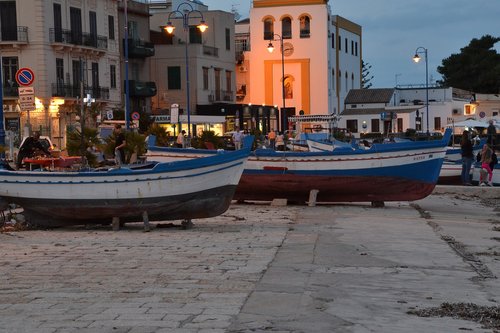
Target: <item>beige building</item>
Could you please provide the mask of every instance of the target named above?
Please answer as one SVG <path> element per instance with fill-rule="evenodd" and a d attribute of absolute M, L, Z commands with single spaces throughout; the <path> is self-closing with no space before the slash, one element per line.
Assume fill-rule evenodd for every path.
<path fill-rule="evenodd" d="M 155 45 L 155 55 L 151 60 L 151 78 L 156 82 L 158 89 L 158 95 L 152 100 L 153 112 L 156 116 L 156 122 L 164 125 L 172 132 L 173 128 L 169 117 L 172 105 L 178 105 L 180 115 L 179 120 L 183 129 L 192 134 L 197 134 L 204 130 L 212 130 L 221 135 L 225 129 L 226 115 L 235 102 L 235 66 L 234 29 L 234 14 L 222 11 L 209 11 L 208 7 L 198 2 L 183 3 L 178 1 L 151 4 L 151 15 L 150 23 L 152 40 Z M 167 33 L 164 29 L 170 21 L 175 28 L 172 34 Z M 202 32 L 197 28 L 202 20 L 209 26 L 206 31 Z M 188 112 L 191 126 L 188 130 Z M 176 127 L 177 133 L 180 128 Z"/>
<path fill-rule="evenodd" d="M 343 106 L 343 101 L 350 89 L 360 88 L 362 59 L 361 30 L 360 26 L 341 17 L 332 15 L 328 0 L 254 0 L 250 13 L 250 20 L 237 25 L 237 36 L 238 50 L 242 50 L 237 72 L 238 99 L 242 104 L 263 106 L 264 110 L 263 115 L 266 119 L 266 108 L 271 107 L 269 114 L 270 120 L 260 128 L 272 127 L 284 130 L 289 126 L 283 114 L 290 116 L 302 114 L 322 115 L 339 114 Z M 267 50 L 271 43 L 274 49 L 271 53 Z M 278 123 L 278 110 L 281 115 L 281 121 Z"/>
<path fill-rule="evenodd" d="M 2 67 L 3 105 L 6 130 L 12 130 L 20 137 L 28 134 L 28 126 L 51 137 L 56 145 L 65 148 L 66 128 L 77 124 L 76 120 L 81 111 L 82 97 L 90 96 L 93 100 L 89 107 L 85 107 L 86 123 L 95 125 L 96 115 L 119 106 L 121 97 L 119 65 L 120 59 L 118 33 L 117 0 L 59 0 L 55 1 L 39 0 L 12 0 L 0 2 L 0 53 Z M 30 85 L 34 90 L 35 106 L 29 111 L 19 103 L 19 91 L 15 73 L 21 68 L 30 68 L 34 74 L 34 81 Z"/>

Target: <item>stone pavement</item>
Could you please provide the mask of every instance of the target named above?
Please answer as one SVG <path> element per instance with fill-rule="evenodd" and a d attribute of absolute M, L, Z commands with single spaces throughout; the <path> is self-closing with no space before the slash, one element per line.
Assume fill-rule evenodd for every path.
<path fill-rule="evenodd" d="M 228 212 L 217 218 L 197 220 L 193 229 L 159 228 L 170 224 L 158 222 L 152 232 L 144 233 L 140 224 L 132 224 L 118 232 L 100 226 L 0 233 L 0 332 L 160 332 L 453 332 L 464 331 L 493 332 L 474 322 L 450 318 L 424 318 L 408 314 L 408 310 L 439 306 L 443 303 L 471 302 L 480 305 L 497 305 L 500 300 L 500 222 L 500 197 L 494 195 L 486 207 L 475 193 L 443 193 L 412 203 L 386 203 L 386 208 L 373 208 L 366 204 L 347 204 L 275 207 L 263 203 L 233 204 Z"/>

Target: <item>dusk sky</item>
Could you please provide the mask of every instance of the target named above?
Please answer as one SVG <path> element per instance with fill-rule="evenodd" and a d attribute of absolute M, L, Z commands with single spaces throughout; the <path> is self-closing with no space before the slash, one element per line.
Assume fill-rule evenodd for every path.
<path fill-rule="evenodd" d="M 374 77 L 372 81 L 374 88 L 389 88 L 399 84 L 425 84 L 425 61 L 416 64 L 411 60 L 418 46 L 428 49 L 429 83 L 441 79 L 436 70 L 444 58 L 456 53 L 460 53 L 460 49 L 468 45 L 473 38 L 479 38 L 485 35 L 500 36 L 500 0 L 351 0 L 329 0 L 332 14 L 341 16 L 362 26 L 363 59 L 372 66 L 370 72 Z M 212 10 L 218 9 L 230 11 L 233 6 L 243 18 L 249 16 L 250 0 L 200 0 Z M 496 48 L 500 53 L 500 42 L 496 44 Z"/>

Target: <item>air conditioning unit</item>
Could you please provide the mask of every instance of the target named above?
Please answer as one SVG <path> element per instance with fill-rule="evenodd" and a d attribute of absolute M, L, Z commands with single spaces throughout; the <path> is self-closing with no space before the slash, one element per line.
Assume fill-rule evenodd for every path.
<path fill-rule="evenodd" d="M 245 66 L 241 66 L 240 65 L 239 70 L 241 73 L 247 72 L 247 67 Z"/>
<path fill-rule="evenodd" d="M 213 94 L 209 94 L 211 95 L 208 95 L 208 98 L 209 102 L 212 102 L 210 103 L 214 102 L 215 99 Z"/>

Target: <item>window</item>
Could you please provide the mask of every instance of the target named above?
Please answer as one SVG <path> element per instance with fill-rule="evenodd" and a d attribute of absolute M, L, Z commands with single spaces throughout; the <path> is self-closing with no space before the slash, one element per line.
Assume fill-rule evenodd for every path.
<path fill-rule="evenodd" d="M 77 89 L 80 87 L 80 83 L 82 79 L 81 65 L 81 61 L 79 60 L 73 60 L 72 63 L 73 84 L 73 88 L 76 89 Z"/>
<path fill-rule="evenodd" d="M 291 20 L 289 17 L 285 17 L 282 21 L 282 38 L 285 39 L 291 39 L 292 37 L 292 31 Z"/>
<path fill-rule="evenodd" d="M 403 132 L 403 119 L 401 118 L 397 118 L 397 130 L 399 133 Z"/>
<path fill-rule="evenodd" d="M 380 123 L 379 119 L 371 119 L 371 132 L 380 132 Z"/>
<path fill-rule="evenodd" d="M 96 12 L 92 11 L 89 11 L 89 17 L 90 35 L 90 39 L 88 43 L 91 45 L 89 46 L 97 47 L 97 19 Z"/>
<path fill-rule="evenodd" d="M 81 12 L 80 8 L 70 7 L 70 20 L 71 36 L 71 40 L 73 44 L 80 45 L 82 44 L 82 21 Z"/>
<path fill-rule="evenodd" d="M 339 76 L 338 83 L 338 90 L 340 93 L 341 89 L 341 85 L 342 79 L 341 81 L 342 77 L 340 69 L 338 72 L 338 78 Z"/>
<path fill-rule="evenodd" d="M 416 131 L 422 131 L 422 117 L 418 116 L 417 118 L 416 116 L 415 122 L 416 120 L 416 124 L 415 127 Z"/>
<path fill-rule="evenodd" d="M 92 90 L 92 96 L 95 97 L 100 98 L 100 92 L 99 73 L 99 64 L 94 62 L 91 64 L 91 68 Z"/>
<path fill-rule="evenodd" d="M 345 38 L 345 53 L 348 53 L 348 40 L 349 39 Z"/>
<path fill-rule="evenodd" d="M 310 18 L 307 16 L 303 16 L 301 17 L 300 18 L 300 38 L 309 38 L 310 36 Z"/>
<path fill-rule="evenodd" d="M 354 41 L 351 41 L 351 54 L 354 55 Z"/>
<path fill-rule="evenodd" d="M 16 81 L 15 74 L 19 68 L 18 61 L 18 57 L 2 57 L 2 69 L 4 93 L 9 96 L 17 95 L 17 89 L 15 89 L 18 85 Z"/>
<path fill-rule="evenodd" d="M 435 117 L 434 120 L 434 130 L 441 130 L 441 118 L 439 117 Z"/>
<path fill-rule="evenodd" d="M 270 18 L 268 18 L 264 20 L 264 36 L 263 36 L 265 40 L 273 40 L 274 38 L 274 31 L 273 20 Z"/>
<path fill-rule="evenodd" d="M 354 89 L 354 73 L 352 73 L 351 76 L 351 88 Z"/>
<path fill-rule="evenodd" d="M 56 78 L 57 86 L 65 84 L 64 83 L 64 60 L 61 58 L 56 58 Z"/>
<path fill-rule="evenodd" d="M 347 91 L 349 90 L 348 81 L 348 75 L 346 70 L 345 77 L 345 90 Z"/>
<path fill-rule="evenodd" d="M 335 73 L 336 73 L 335 69 L 332 69 L 332 90 L 335 91 L 336 76 Z"/>
<path fill-rule="evenodd" d="M 232 92 L 232 73 L 231 71 L 227 71 L 225 72 L 226 76 L 226 91 L 228 92 Z"/>
<path fill-rule="evenodd" d="M 129 20 L 128 23 L 128 38 L 130 39 L 137 40 L 139 39 L 138 24 L 136 21 Z"/>
<path fill-rule="evenodd" d="M 203 88 L 204 90 L 208 90 L 209 88 L 209 68 L 205 67 L 203 67 Z"/>
<path fill-rule="evenodd" d="M 167 86 L 169 90 L 180 90 L 181 88 L 181 78 L 180 74 L 181 70 L 179 66 L 169 66 L 167 69 L 167 77 L 168 83 L 167 81 Z"/>
<path fill-rule="evenodd" d="M 110 65 L 110 87 L 112 88 L 116 88 L 116 65 Z"/>
<path fill-rule="evenodd" d="M 346 122 L 346 126 L 348 130 L 352 133 L 357 133 L 358 131 L 358 120 L 354 119 L 352 120 L 347 120 Z"/>
<path fill-rule="evenodd" d="M 334 50 L 335 48 L 335 40 L 336 42 L 335 37 L 335 33 L 332 33 L 331 36 L 331 46 Z"/>
<path fill-rule="evenodd" d="M 114 40 L 115 38 L 114 21 L 114 16 L 109 15 L 108 18 L 108 36 L 110 40 Z"/>
<path fill-rule="evenodd" d="M 191 25 L 193 26 L 189 26 L 189 43 L 194 44 L 201 44 L 202 42 L 202 34 L 200 30 L 196 25 Z"/>
<path fill-rule="evenodd" d="M 358 56 L 358 42 L 355 42 L 355 56 Z"/>
<path fill-rule="evenodd" d="M 230 50 L 231 48 L 231 40 L 230 29 L 226 28 L 225 31 L 225 36 L 226 50 Z"/>
<path fill-rule="evenodd" d="M 338 50 L 340 51 L 342 49 L 341 46 L 341 37 L 339 34 L 338 39 Z"/>
<path fill-rule="evenodd" d="M 18 40 L 17 32 L 17 28 L 16 1 L 0 1 L 0 30 L 1 34 L 0 39 L 4 41 L 14 41 Z"/>
<path fill-rule="evenodd" d="M 56 3 L 53 4 L 54 24 L 54 33 L 55 33 L 54 37 L 54 41 L 57 42 L 61 42 L 63 41 L 62 32 L 62 22 L 61 5 Z"/>

